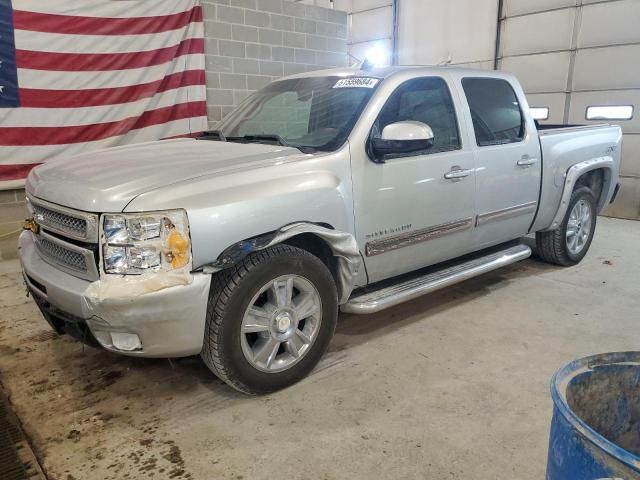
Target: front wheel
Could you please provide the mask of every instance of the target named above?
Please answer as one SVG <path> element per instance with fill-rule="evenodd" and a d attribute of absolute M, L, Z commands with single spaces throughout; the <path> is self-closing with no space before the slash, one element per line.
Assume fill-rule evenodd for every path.
<path fill-rule="evenodd" d="M 570 266 L 579 263 L 585 256 L 591 244 L 594 235 L 596 223 L 596 201 L 594 193 L 587 187 L 580 187 L 573 191 L 564 220 L 556 230 L 536 233 L 536 243 L 538 254 L 545 261 L 564 266 Z"/>
<path fill-rule="evenodd" d="M 306 376 L 320 360 L 334 333 L 338 310 L 336 286 L 328 269 L 318 258 L 303 250 L 286 245 L 278 245 L 250 255 L 233 268 L 214 275 L 210 289 L 203 349 L 201 355 L 207 366 L 219 377 L 233 387 L 243 392 L 255 394 L 271 392 L 289 386 Z"/>

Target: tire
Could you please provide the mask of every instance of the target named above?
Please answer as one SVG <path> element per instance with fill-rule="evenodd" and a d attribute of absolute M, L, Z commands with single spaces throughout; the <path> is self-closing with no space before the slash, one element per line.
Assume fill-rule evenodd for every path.
<path fill-rule="evenodd" d="M 536 243 L 538 256 L 544 261 L 564 266 L 571 266 L 580 262 L 589 250 L 595 232 L 597 211 L 595 195 L 590 188 L 584 186 L 576 189 L 572 194 L 566 214 L 562 222 L 558 228 L 552 231 L 536 233 Z M 571 231 L 576 230 L 575 222 L 571 217 L 578 204 L 589 209 L 589 219 L 583 226 L 580 222 L 577 232 L 571 235 Z M 587 234 L 580 247 L 571 248 L 571 241 L 576 240 L 576 235 Z M 570 230 L 569 237 L 566 233 Z M 588 233 L 584 232 L 588 227 Z"/>
<path fill-rule="evenodd" d="M 317 257 L 301 249 L 286 245 L 278 245 L 249 255 L 233 267 L 213 275 L 208 300 L 203 348 L 200 355 L 208 368 L 222 380 L 237 390 L 249 394 L 263 394 L 285 388 L 304 378 L 316 365 L 326 350 L 335 331 L 338 313 L 337 288 L 329 270 Z M 263 355 L 262 351 L 272 351 L 270 355 Z M 280 341 L 276 350 L 270 347 Z M 252 326 L 261 330 L 252 333 Z"/>

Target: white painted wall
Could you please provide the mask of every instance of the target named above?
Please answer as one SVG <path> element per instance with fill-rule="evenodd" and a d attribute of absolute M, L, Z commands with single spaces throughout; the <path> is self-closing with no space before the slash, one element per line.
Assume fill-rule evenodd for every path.
<path fill-rule="evenodd" d="M 498 8 L 498 0 L 399 0 L 399 64 L 425 64 L 429 65 L 445 63 L 470 65 L 483 68 L 493 68 L 494 62 Z"/>

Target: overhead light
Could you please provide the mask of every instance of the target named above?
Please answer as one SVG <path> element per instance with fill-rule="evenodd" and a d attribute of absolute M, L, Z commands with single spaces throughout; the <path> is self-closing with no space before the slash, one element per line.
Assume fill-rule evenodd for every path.
<path fill-rule="evenodd" d="M 373 66 L 385 66 L 388 62 L 388 54 L 385 49 L 379 46 L 375 46 L 367 51 L 365 58 L 368 63 Z"/>

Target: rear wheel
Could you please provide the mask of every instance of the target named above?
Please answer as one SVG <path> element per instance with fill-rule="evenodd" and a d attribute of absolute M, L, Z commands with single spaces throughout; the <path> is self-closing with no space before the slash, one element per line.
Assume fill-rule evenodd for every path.
<path fill-rule="evenodd" d="M 318 362 L 331 340 L 337 321 L 337 293 L 333 279 L 328 269 L 318 258 L 303 250 L 285 245 L 280 245 L 250 255 L 234 268 L 214 275 L 210 291 L 204 344 L 201 356 L 209 368 L 226 383 L 245 393 L 265 393 L 287 387 L 306 376 Z"/>
<path fill-rule="evenodd" d="M 553 231 L 536 233 L 536 243 L 539 257 L 548 262 L 564 266 L 570 266 L 579 263 L 585 256 L 591 244 L 594 235 L 596 223 L 596 200 L 593 191 L 587 187 L 579 187 L 572 194 L 566 214 L 560 226 Z"/>

